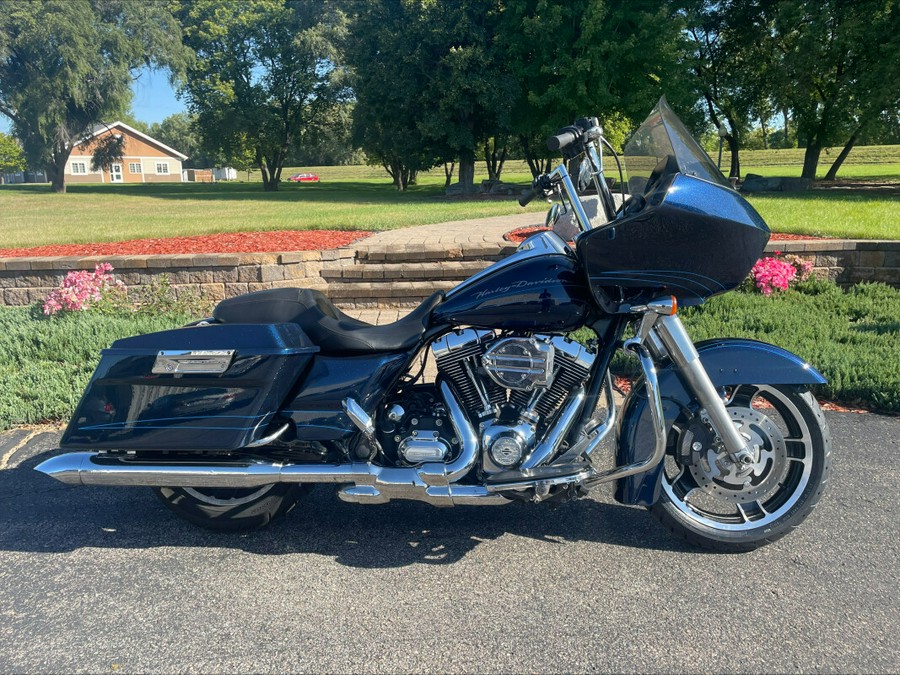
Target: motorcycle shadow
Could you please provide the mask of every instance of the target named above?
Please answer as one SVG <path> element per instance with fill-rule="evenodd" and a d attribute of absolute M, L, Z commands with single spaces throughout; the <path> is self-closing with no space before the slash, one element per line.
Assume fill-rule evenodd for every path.
<path fill-rule="evenodd" d="M 76 487 L 60 484 L 34 470 L 35 466 L 55 452 L 45 452 L 0 472 L 0 550 L 23 552 L 62 553 L 87 548 L 143 549 L 163 546 L 229 548 L 260 555 L 314 554 L 329 557 L 346 566 L 362 568 L 395 568 L 417 563 L 443 565 L 459 561 L 480 544 L 507 536 L 528 538 L 563 546 L 588 542 L 643 549 L 696 551 L 670 536 L 644 509 L 618 505 L 605 495 L 557 505 L 514 503 L 505 506 L 438 508 L 418 502 L 393 502 L 383 505 L 363 506 L 341 502 L 330 486 L 319 486 L 283 519 L 262 530 L 243 534 L 220 534 L 190 525 L 165 509 L 148 488 Z"/>

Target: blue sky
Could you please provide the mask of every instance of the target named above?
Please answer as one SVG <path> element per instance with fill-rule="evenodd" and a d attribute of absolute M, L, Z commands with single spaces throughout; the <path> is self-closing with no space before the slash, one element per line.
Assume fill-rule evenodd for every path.
<path fill-rule="evenodd" d="M 132 105 L 132 113 L 137 119 L 148 123 L 159 122 L 171 114 L 185 110 L 184 104 L 176 99 L 174 91 L 168 81 L 166 73 L 162 71 L 141 70 L 132 86 L 134 95 Z M 8 133 L 10 128 L 9 120 L 4 116 L 0 115 L 0 132 Z"/>

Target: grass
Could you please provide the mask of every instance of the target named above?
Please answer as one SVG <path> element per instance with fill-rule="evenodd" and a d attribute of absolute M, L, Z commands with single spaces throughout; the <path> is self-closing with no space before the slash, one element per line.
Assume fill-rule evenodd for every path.
<path fill-rule="evenodd" d="M 725 336 L 753 338 L 773 343 L 800 355 L 823 373 L 830 382 L 818 393 L 834 400 L 865 405 L 884 412 L 900 413 L 900 355 L 895 348 L 900 339 L 900 291 L 881 284 L 860 284 L 846 292 L 827 282 L 806 282 L 793 290 L 768 297 L 738 292 L 711 299 L 704 307 L 682 311 L 682 316 L 694 340 Z M 118 338 L 176 327 L 190 320 L 185 313 L 123 314 L 76 313 L 46 318 L 34 308 L 0 307 L 0 407 L 0 431 L 14 425 L 66 420 L 71 415 L 103 349 Z M 621 370 L 624 358 L 615 362 Z"/>
<path fill-rule="evenodd" d="M 848 194 L 842 191 L 813 191 L 798 193 L 776 193 L 747 195 L 748 200 L 760 214 L 774 232 L 845 238 L 870 239 L 900 239 L 900 197 L 895 196 L 866 194 L 859 192 Z"/>
<path fill-rule="evenodd" d="M 825 397 L 848 403 L 861 403 L 881 411 L 900 413 L 900 353 L 896 350 L 900 341 L 900 290 L 878 283 L 859 284 L 845 291 L 830 282 L 810 281 L 798 285 L 797 289 L 767 297 L 754 293 L 731 293 L 713 299 L 703 307 L 686 311 L 683 317 L 694 341 L 725 335 L 750 338 L 774 343 L 799 355 L 818 369 L 829 381 L 820 391 Z"/>
<path fill-rule="evenodd" d="M 900 178 L 900 163 L 880 163 L 876 164 L 845 164 L 838 173 L 837 180 L 841 180 L 896 181 Z M 751 173 L 768 177 L 800 177 L 802 170 L 802 165 L 782 165 L 778 164 L 752 165 L 746 165 L 742 163 L 742 172 L 744 176 Z M 819 166 L 818 178 L 823 178 L 828 168 Z M 723 161 L 723 166 L 727 166 Z"/>
<path fill-rule="evenodd" d="M 99 359 L 99 351 L 118 338 L 176 327 L 190 321 L 186 315 L 175 313 L 110 315 L 95 313 L 64 314 L 57 317 L 44 317 L 36 308 L 0 307 L 0 382 L 4 382 L 0 394 L 0 431 L 13 425 L 65 420 L 71 415 Z"/>
<path fill-rule="evenodd" d="M 867 407 L 880 412 L 900 413 L 900 353 L 896 348 L 900 338 L 900 290 L 878 283 L 858 284 L 845 292 L 831 282 L 807 281 L 790 290 L 767 297 L 757 293 L 735 292 L 713 298 L 702 306 L 681 310 L 680 315 L 694 341 L 726 336 L 759 340 L 777 345 L 800 356 L 822 373 L 829 383 L 816 389 L 816 394 L 830 400 Z M 619 354 L 613 364 L 614 371 L 626 375 L 637 374 L 635 361 Z M 590 336 L 583 328 L 576 337 L 581 340 Z"/>
<path fill-rule="evenodd" d="M 513 199 L 457 200 L 442 197 L 444 183 L 415 186 L 405 193 L 399 193 L 382 179 L 327 180 L 317 185 L 283 185 L 279 192 L 267 193 L 256 183 L 109 185 L 73 185 L 65 195 L 52 195 L 45 186 L 23 185 L 0 186 L 0 248 L 26 247 L 62 243 L 76 243 L 209 234 L 225 232 L 298 229 L 381 230 L 407 226 L 518 213 L 523 211 Z M 529 209 L 541 211 L 540 203 Z"/>
<path fill-rule="evenodd" d="M 208 184 L 72 185 L 67 195 L 54 195 L 41 185 L 0 185 L 0 248 L 211 234 L 226 232 L 301 229 L 380 230 L 416 225 L 518 213 L 522 211 L 513 198 L 473 200 L 443 198 L 444 175 L 441 168 L 419 175 L 418 184 L 405 193 L 396 192 L 381 167 L 360 166 L 287 167 L 282 175 L 311 170 L 321 175 L 322 183 L 301 185 L 285 183 L 277 193 L 264 193 L 253 175 L 250 182 Z M 749 197 L 774 231 L 837 237 L 900 239 L 899 197 L 892 195 L 820 191 L 813 193 L 774 194 Z M 855 149 L 844 168 L 847 176 L 900 180 L 900 146 L 880 146 Z M 800 175 L 801 149 L 744 152 L 744 164 L 765 175 Z M 524 187 L 531 181 L 525 162 L 512 160 L 505 165 L 504 181 Z M 527 208 L 537 212 L 545 207 L 538 201 Z M 480 180 L 486 173 L 480 164 L 475 179 Z"/>

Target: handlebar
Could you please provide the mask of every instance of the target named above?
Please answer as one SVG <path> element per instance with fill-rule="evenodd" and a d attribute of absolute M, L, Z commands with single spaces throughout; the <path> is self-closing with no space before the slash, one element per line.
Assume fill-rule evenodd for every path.
<path fill-rule="evenodd" d="M 532 200 L 539 196 L 543 197 L 548 191 L 552 190 L 553 186 L 552 182 L 549 176 L 545 175 L 541 175 L 534 179 L 530 188 L 523 191 L 518 200 L 519 205 L 523 207 L 527 206 Z"/>
<path fill-rule="evenodd" d="M 561 151 L 578 139 L 581 135 L 580 130 L 574 127 L 568 127 L 560 131 L 557 135 L 551 136 L 547 139 L 547 146 L 550 151 Z"/>

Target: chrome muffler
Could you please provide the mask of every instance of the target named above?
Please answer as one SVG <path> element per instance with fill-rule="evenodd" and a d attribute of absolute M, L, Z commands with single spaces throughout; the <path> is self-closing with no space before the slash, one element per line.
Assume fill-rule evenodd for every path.
<path fill-rule="evenodd" d="M 462 449 L 458 457 L 451 463 L 425 463 L 415 467 L 401 468 L 381 467 L 362 462 L 324 465 L 299 465 L 257 461 L 222 465 L 143 463 L 93 452 L 76 452 L 53 457 L 40 464 L 36 469 L 68 485 L 84 485 L 171 487 L 250 488 L 278 482 L 350 484 L 339 492 L 341 500 L 359 503 L 382 503 L 395 499 L 418 500 L 441 506 L 468 504 L 506 504 L 508 500 L 480 486 L 456 485 L 457 481 L 469 472 L 477 460 L 478 450 L 477 436 L 446 383 L 441 383 L 441 389 L 456 436 L 461 439 Z"/>

